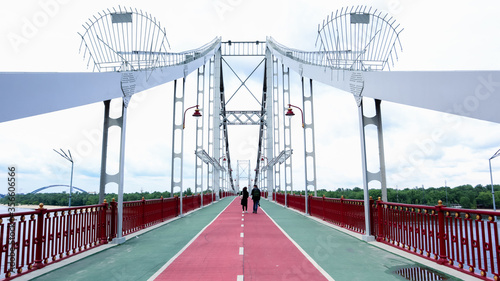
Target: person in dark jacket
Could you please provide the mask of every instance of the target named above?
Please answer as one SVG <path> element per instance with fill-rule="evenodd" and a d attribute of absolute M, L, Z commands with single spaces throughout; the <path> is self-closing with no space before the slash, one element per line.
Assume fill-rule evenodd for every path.
<path fill-rule="evenodd" d="M 241 200 L 242 210 L 243 212 L 247 212 L 247 205 L 249 194 L 247 190 L 247 187 L 244 187 L 241 193 Z"/>
<path fill-rule="evenodd" d="M 259 189 L 258 188 L 255 184 L 251 192 L 253 203 L 253 213 L 257 214 L 257 211 L 259 204 L 261 194 Z"/>

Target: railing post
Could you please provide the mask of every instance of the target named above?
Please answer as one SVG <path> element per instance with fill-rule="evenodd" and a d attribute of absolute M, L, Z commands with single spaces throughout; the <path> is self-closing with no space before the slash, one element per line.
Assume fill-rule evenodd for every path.
<path fill-rule="evenodd" d="M 161 220 L 163 223 L 164 219 L 164 199 L 162 195 L 161 197 Z"/>
<path fill-rule="evenodd" d="M 44 229 L 44 216 L 46 212 L 46 208 L 43 208 L 43 203 L 39 203 L 39 209 L 37 209 L 38 213 L 37 224 L 37 232 L 35 240 L 36 247 L 35 258 L 35 266 L 38 270 L 39 269 L 44 267 L 42 254 L 43 246 L 45 241 L 45 237 L 43 237 Z"/>
<path fill-rule="evenodd" d="M 108 240 L 106 234 L 106 230 L 107 226 L 106 219 L 108 205 L 106 199 L 104 199 L 101 209 L 100 222 L 99 224 L 100 228 L 100 244 L 107 244 L 108 242 Z"/>
<path fill-rule="evenodd" d="M 175 215 L 176 217 L 179 216 L 179 199 L 177 195 L 174 195 L 176 208 L 176 213 Z"/>
<path fill-rule="evenodd" d="M 370 209 L 369 207 L 370 213 L 370 217 L 369 215 L 370 223 L 370 234 L 374 235 L 375 236 L 376 234 L 374 230 L 375 228 L 373 217 L 373 205 L 374 201 L 372 196 L 370 196 L 369 199 Z"/>
<path fill-rule="evenodd" d="M 141 210 L 142 214 L 141 219 L 141 229 L 144 229 L 145 227 L 145 199 L 146 198 L 142 197 L 141 204 Z"/>
<path fill-rule="evenodd" d="M 379 241 L 380 242 L 384 240 L 383 223 L 383 204 L 381 198 L 382 197 L 378 197 L 377 204 L 377 208 L 378 226 L 377 241 Z"/>
<path fill-rule="evenodd" d="M 310 201 L 312 194 L 311 196 L 307 194 L 305 194 L 305 198 L 307 201 L 306 200 L 307 204 L 305 205 L 306 209 L 306 214 L 311 215 L 310 209 L 311 199 Z"/>
<path fill-rule="evenodd" d="M 325 196 L 323 193 L 322 200 L 322 206 L 323 216 L 323 220 L 326 220 L 325 213 Z"/>
<path fill-rule="evenodd" d="M 114 238 L 117 237 L 117 231 L 116 227 L 117 217 L 117 203 L 115 200 L 115 198 L 112 198 L 112 202 L 110 203 L 111 207 L 111 221 L 110 226 L 111 224 L 111 231 L 109 239 L 110 241 Z"/>
<path fill-rule="evenodd" d="M 445 239 L 445 216 L 443 210 L 442 212 L 442 207 L 444 207 L 441 200 L 440 201 L 439 199 L 438 204 L 435 208 L 438 215 L 438 229 L 439 231 L 438 235 L 439 245 L 439 258 L 437 262 L 440 264 L 446 264 L 447 262 L 447 257 Z"/>
<path fill-rule="evenodd" d="M 344 227 L 345 225 L 345 220 L 344 203 L 344 196 L 342 195 L 340 199 L 340 206 L 341 220 L 340 218 L 341 227 Z"/>

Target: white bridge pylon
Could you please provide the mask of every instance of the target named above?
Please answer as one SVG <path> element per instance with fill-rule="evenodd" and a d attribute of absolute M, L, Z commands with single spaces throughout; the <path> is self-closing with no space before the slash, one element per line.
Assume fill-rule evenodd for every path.
<path fill-rule="evenodd" d="M 316 171 L 314 137 L 314 82 L 320 82 L 351 94 L 358 106 L 365 199 L 365 209 L 369 209 L 368 198 L 368 185 L 370 181 L 380 181 L 384 202 L 386 198 L 383 134 L 380 103 L 386 101 L 498 123 L 500 119 L 497 109 L 500 102 L 496 89 L 500 84 L 500 71 L 386 71 L 397 57 L 396 50 L 400 47 L 398 34 L 402 31 L 392 18 L 370 8 L 361 6 L 354 8 L 344 8 L 329 16 L 318 28 L 319 51 L 300 51 L 280 44 L 270 37 L 263 41 L 230 42 L 218 38 L 197 49 L 179 53 L 168 52 L 165 32 L 151 16 L 132 9 L 106 10 L 102 16 L 84 26 L 87 32 L 82 35 L 85 52 L 97 73 L 0 73 L 0 99 L 0 122 L 8 121 L 99 102 L 105 104 L 101 172 L 101 196 L 105 191 L 106 183 L 118 183 L 119 218 L 122 214 L 127 105 L 135 94 L 160 85 L 173 82 L 174 93 L 171 187 L 172 195 L 175 187 L 183 190 L 183 174 L 182 167 L 184 155 L 182 122 L 184 113 L 185 83 L 187 79 L 197 79 L 197 102 L 206 120 L 196 125 L 196 143 L 195 192 L 203 192 L 210 189 L 218 197 L 220 189 L 236 191 L 232 171 L 227 125 L 255 125 L 260 127 L 254 180 L 267 190 L 271 199 L 274 191 L 293 191 L 291 123 L 285 116 L 291 96 L 300 93 L 302 100 L 304 139 L 304 166 L 305 182 L 294 189 L 316 190 Z M 224 60 L 226 56 L 261 57 L 263 73 L 260 99 L 256 98 L 260 108 L 229 110 L 225 107 L 231 98 L 225 88 Z M 155 45 L 127 44 L 119 45 L 113 37 L 126 36 L 127 40 L 137 40 L 122 31 L 136 24 L 141 19 L 151 21 L 159 43 Z M 107 174 L 107 130 L 116 125 L 121 129 L 119 172 L 113 175 Z M 365 126 L 377 126 L 380 170 L 372 173 L 367 170 L 365 142 Z M 122 99 L 122 115 L 114 119 L 109 116 L 109 102 L 113 99 Z M 376 116 L 368 117 L 363 114 L 363 100 L 367 98 L 375 99 Z M 293 91 L 290 87 L 290 70 L 300 75 L 301 89 Z M 96 28 L 102 22 L 112 27 L 107 34 L 99 34 Z M 120 220 L 117 243 L 122 241 Z M 366 240 L 371 238 L 368 218 Z M 284 172 L 285 183 L 281 184 L 280 171 Z M 241 87 L 247 87 L 246 80 L 240 79 Z M 205 174 L 202 163 L 207 165 Z"/>

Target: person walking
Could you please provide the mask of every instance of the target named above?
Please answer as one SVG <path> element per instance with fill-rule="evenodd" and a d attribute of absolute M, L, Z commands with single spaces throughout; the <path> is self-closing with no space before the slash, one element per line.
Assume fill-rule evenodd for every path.
<path fill-rule="evenodd" d="M 258 188 L 255 184 L 251 192 L 253 203 L 253 213 L 257 214 L 257 211 L 259 204 L 261 194 L 259 189 Z"/>
<path fill-rule="evenodd" d="M 243 214 L 245 212 L 247 212 L 247 206 L 249 194 L 247 190 L 247 187 L 244 187 L 241 193 L 241 202 Z"/>

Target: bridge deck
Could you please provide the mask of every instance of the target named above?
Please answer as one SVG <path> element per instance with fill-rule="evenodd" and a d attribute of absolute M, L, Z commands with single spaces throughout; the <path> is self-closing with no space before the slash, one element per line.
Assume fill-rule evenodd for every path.
<path fill-rule="evenodd" d="M 107 249 L 36 277 L 32 273 L 21 277 L 17 280 L 327 280 L 328 275 L 335 280 L 408 280 L 400 275 L 423 275 L 421 265 L 409 259 L 384 250 L 292 211 L 265 200 L 260 203 L 269 217 L 263 211 L 256 215 L 249 213 L 242 215 L 238 201 L 227 197 L 221 201 L 143 234 L 128 237 L 127 242 Z M 326 278 L 313 265 L 281 231 L 278 226 L 321 268 L 326 272 Z M 447 275 L 431 271 L 450 280 L 459 280 Z M 409 280 L 440 280 L 419 278 Z M 242 256 L 238 248 L 243 247 Z M 185 251 L 176 256 L 184 247 Z M 190 246 L 186 247 L 191 240 Z"/>

